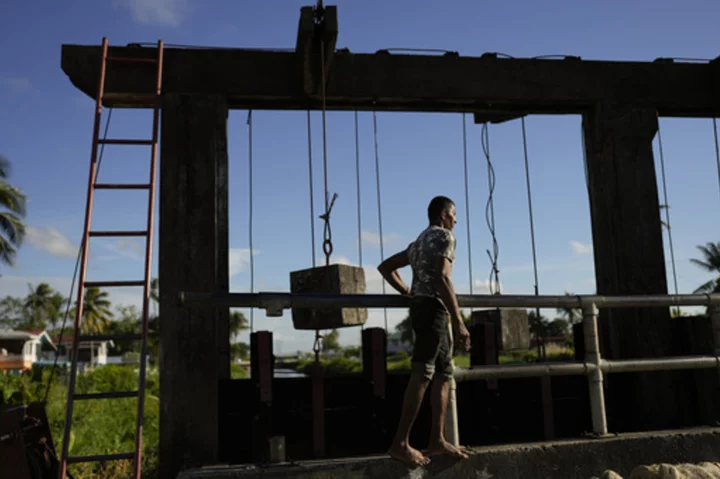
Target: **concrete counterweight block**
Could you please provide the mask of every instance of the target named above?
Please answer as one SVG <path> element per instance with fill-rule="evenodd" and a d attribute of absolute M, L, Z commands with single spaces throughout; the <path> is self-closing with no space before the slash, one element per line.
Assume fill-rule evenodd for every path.
<path fill-rule="evenodd" d="M 291 293 L 300 294 L 321 294 L 325 295 L 342 294 L 366 294 L 366 282 L 363 268 L 355 266 L 340 264 L 333 264 L 328 266 L 324 266 L 290 272 Z M 300 330 L 333 329 L 356 326 L 360 326 L 366 323 L 368 316 L 367 308 L 323 308 L 319 309 L 299 308 L 292 308 L 292 316 L 294 328 Z"/>

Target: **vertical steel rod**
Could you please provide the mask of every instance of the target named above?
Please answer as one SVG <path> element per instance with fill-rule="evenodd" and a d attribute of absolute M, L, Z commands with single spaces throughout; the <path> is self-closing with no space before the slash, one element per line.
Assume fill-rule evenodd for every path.
<path fill-rule="evenodd" d="M 447 406 L 445 420 L 445 440 L 454 445 L 459 447 L 459 426 L 457 405 L 456 396 L 456 382 L 453 376 L 449 381 L 448 401 Z M 450 345 L 454 344 L 453 331 L 450 322 L 448 322 L 448 327 L 450 338 Z M 453 369 L 455 369 L 454 361 L 452 361 Z"/>
<path fill-rule="evenodd" d="M 603 373 L 600 366 L 601 362 L 599 343 L 597 317 L 597 306 L 593 303 L 588 303 L 583 308 L 583 324 L 586 354 L 585 361 L 596 366 L 588 375 L 588 379 L 592 418 L 593 432 L 600 436 L 607 435 L 607 428 L 603 382 Z"/>

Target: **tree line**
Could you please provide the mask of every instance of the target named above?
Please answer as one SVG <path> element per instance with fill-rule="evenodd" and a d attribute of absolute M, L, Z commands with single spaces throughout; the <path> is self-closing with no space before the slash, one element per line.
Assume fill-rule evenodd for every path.
<path fill-rule="evenodd" d="M 6 296 L 0 299 L 0 329 L 23 330 L 44 330 L 54 339 L 58 338 L 62 332 L 63 338 L 71 338 L 77 305 L 46 283 L 35 285 L 28 284 L 28 294 L 24 297 Z M 114 309 L 108 292 L 96 287 L 86 288 L 83 306 L 83 317 L 81 323 L 81 334 L 127 334 L 140 332 L 141 312 L 135 305 L 116 305 Z M 157 306 L 159 299 L 159 280 L 155 277 L 151 282 L 150 294 L 151 306 L 148 322 L 148 349 L 154 361 L 159 355 L 159 316 L 157 312 Z M 131 340 L 115 340 L 113 346 L 109 347 L 109 355 L 121 355 L 132 352 L 140 353 L 140 342 Z M 248 321 L 241 311 L 231 310 L 230 327 L 231 337 L 248 328 Z M 232 359 L 245 359 L 249 354 L 249 346 L 245 343 L 235 341 L 231 346 Z M 62 328 L 63 322 L 67 323 L 63 332 Z"/>

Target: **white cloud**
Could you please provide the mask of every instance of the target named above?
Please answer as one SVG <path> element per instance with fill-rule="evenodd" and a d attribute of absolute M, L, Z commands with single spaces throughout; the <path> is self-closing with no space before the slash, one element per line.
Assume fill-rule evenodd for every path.
<path fill-rule="evenodd" d="M 569 242 L 569 243 L 572 248 L 574 253 L 579 254 L 590 254 L 593 252 L 593 248 L 592 244 L 587 244 L 577 241 L 573 240 Z"/>
<path fill-rule="evenodd" d="M 56 257 L 76 257 L 78 252 L 78 246 L 72 244 L 69 239 L 56 229 L 49 226 L 41 227 L 27 226 L 26 231 L 26 238 L 31 244 L 37 248 L 45 251 Z"/>
<path fill-rule="evenodd" d="M 139 240 L 126 238 L 121 238 L 106 246 L 110 250 L 120 255 L 129 259 L 138 260 L 142 259 L 145 251 L 145 248 Z M 106 259 L 116 259 L 110 256 L 110 258 L 102 257 Z"/>
<path fill-rule="evenodd" d="M 369 231 L 361 231 L 361 239 L 364 244 L 370 246 L 380 246 L 380 236 L 378 233 Z M 395 233 L 389 233 L 383 235 L 383 245 L 392 244 L 401 241 L 401 236 Z"/>
<path fill-rule="evenodd" d="M 130 12 L 135 22 L 145 25 L 155 25 L 176 27 L 180 25 L 182 19 L 188 11 L 188 4 L 187 0 L 113 0 L 113 7 L 117 7 L 127 8 Z"/>
<path fill-rule="evenodd" d="M 6 88 L 13 92 L 20 92 L 25 91 L 29 89 L 31 85 L 29 79 L 25 77 L 14 76 L 6 75 L 0 75 L 0 83 Z"/>
<path fill-rule="evenodd" d="M 249 266 L 250 258 L 250 249 L 246 248 L 229 248 L 229 277 L 233 277 L 243 271 Z M 257 255 L 260 251 L 254 250 L 252 255 Z"/>

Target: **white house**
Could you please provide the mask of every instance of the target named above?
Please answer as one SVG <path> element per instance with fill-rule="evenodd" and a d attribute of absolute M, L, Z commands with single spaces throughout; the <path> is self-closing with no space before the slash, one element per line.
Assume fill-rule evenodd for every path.
<path fill-rule="evenodd" d="M 46 331 L 34 330 L 28 331 L 0 330 L 0 371 L 4 374 L 8 372 L 22 372 L 32 369 L 33 364 L 41 360 L 53 358 L 56 350 L 56 346 Z"/>
<path fill-rule="evenodd" d="M 108 364 L 108 347 L 113 345 L 112 341 L 81 341 L 78 345 L 78 364 L 81 368 L 99 366 Z M 71 355 L 72 351 L 72 335 L 63 336 L 62 340 L 54 338 L 59 350 L 58 364 L 65 362 L 70 363 L 72 359 Z"/>

